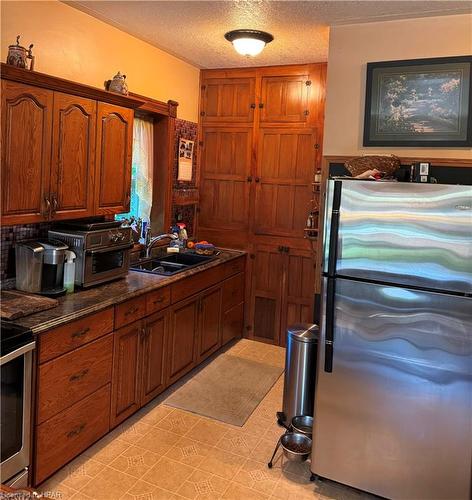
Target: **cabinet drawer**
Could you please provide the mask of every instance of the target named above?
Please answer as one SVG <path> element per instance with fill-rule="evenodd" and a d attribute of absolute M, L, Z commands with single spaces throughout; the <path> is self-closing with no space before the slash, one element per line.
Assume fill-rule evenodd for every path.
<path fill-rule="evenodd" d="M 165 287 L 167 288 L 159 289 L 146 295 L 146 314 L 148 315 L 161 310 L 169 306 L 171 301 L 171 296 L 170 287 Z"/>
<path fill-rule="evenodd" d="M 244 300 L 244 274 L 240 273 L 230 278 L 224 282 L 223 287 L 223 311 L 226 311 L 232 307 L 238 304 Z"/>
<path fill-rule="evenodd" d="M 53 360 L 39 366 L 38 382 L 37 421 L 38 425 L 87 396 L 111 380 L 113 341 L 113 335 L 112 334 Z"/>
<path fill-rule="evenodd" d="M 124 326 L 133 322 L 140 319 L 146 315 L 146 299 L 144 295 L 138 297 L 115 306 L 115 329 L 118 329 Z"/>
<path fill-rule="evenodd" d="M 224 279 L 225 275 L 225 271 L 224 266 L 220 265 L 201 272 L 190 277 L 181 280 L 173 285 L 171 291 L 172 303 L 175 303 L 208 288 Z"/>
<path fill-rule="evenodd" d="M 235 259 L 225 264 L 225 278 L 244 271 L 245 269 L 245 263 L 246 259 L 245 255 Z"/>
<path fill-rule="evenodd" d="M 59 327 L 40 335 L 39 340 L 39 363 L 43 363 L 68 352 L 102 336 L 113 331 L 113 307 L 105 310 Z"/>
<path fill-rule="evenodd" d="M 222 337 L 222 345 L 224 345 L 235 338 L 239 338 L 242 336 L 242 332 L 244 324 L 244 302 L 235 306 L 223 314 Z"/>
<path fill-rule="evenodd" d="M 65 464 L 87 448 L 109 431 L 110 392 L 110 383 L 100 389 L 44 423 L 36 427 L 35 484 L 39 484 Z"/>

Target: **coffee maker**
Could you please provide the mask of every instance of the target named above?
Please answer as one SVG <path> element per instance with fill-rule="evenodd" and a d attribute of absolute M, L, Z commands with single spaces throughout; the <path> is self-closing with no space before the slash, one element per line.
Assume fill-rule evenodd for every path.
<path fill-rule="evenodd" d="M 16 289 L 27 292 L 37 293 L 43 295 L 53 297 L 61 295 L 66 291 L 63 284 L 64 272 L 64 266 L 66 251 L 69 247 L 61 241 L 52 239 L 45 239 L 43 240 L 29 240 L 18 242 L 15 247 L 16 259 Z"/>

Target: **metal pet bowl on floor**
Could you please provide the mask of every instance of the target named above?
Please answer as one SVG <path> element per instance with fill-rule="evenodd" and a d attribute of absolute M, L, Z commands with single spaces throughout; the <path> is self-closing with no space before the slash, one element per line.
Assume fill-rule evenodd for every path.
<path fill-rule="evenodd" d="M 312 440 L 307 435 L 296 432 L 288 432 L 281 437 L 281 443 L 285 457 L 290 461 L 299 462 L 304 462 L 310 456 L 312 444 Z"/>
<path fill-rule="evenodd" d="M 313 417 L 306 415 L 304 416 L 297 416 L 293 417 L 291 424 L 293 431 L 305 435 L 311 439 L 313 431 Z"/>

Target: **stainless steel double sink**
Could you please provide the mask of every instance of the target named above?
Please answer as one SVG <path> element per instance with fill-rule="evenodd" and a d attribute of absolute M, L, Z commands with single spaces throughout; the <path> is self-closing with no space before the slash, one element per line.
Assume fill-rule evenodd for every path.
<path fill-rule="evenodd" d="M 148 273 L 165 276 L 171 276 L 211 261 L 215 259 L 215 256 L 209 256 L 199 255 L 192 253 L 177 253 L 159 257 L 142 259 L 135 263 L 131 264 L 130 269 L 134 271 Z"/>

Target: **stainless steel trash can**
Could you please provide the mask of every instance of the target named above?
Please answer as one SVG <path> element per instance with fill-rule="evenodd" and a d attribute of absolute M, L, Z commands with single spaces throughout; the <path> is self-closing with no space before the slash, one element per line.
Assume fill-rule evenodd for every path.
<path fill-rule="evenodd" d="M 314 402 L 314 395 L 316 375 L 317 353 L 319 334 L 319 329 L 317 324 L 297 324 L 287 328 L 287 339 L 285 369 L 284 384 L 283 407 L 282 414 L 277 414 L 286 425 L 290 425 L 292 418 L 298 415 L 306 415 L 313 416 Z"/>

